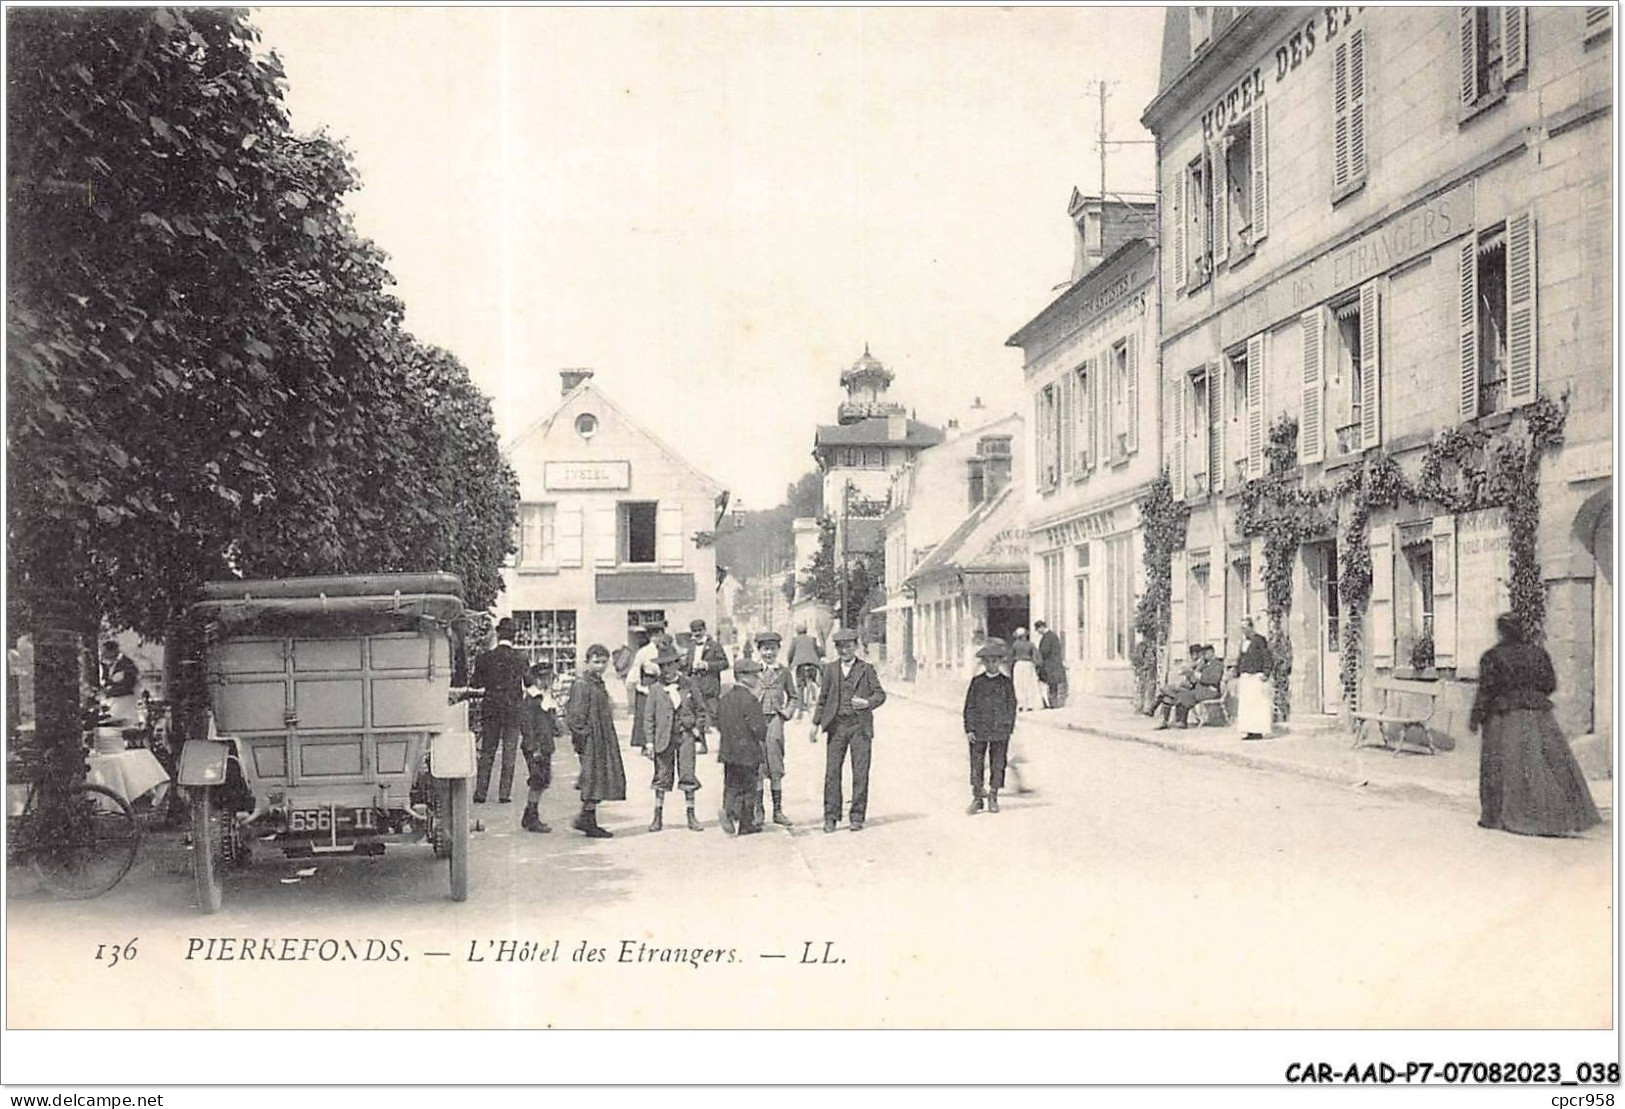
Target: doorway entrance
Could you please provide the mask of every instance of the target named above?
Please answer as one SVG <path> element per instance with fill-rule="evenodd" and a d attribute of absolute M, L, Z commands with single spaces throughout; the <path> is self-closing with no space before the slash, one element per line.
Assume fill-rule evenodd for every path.
<path fill-rule="evenodd" d="M 1029 612 L 1028 597 L 996 595 L 987 597 L 987 621 L 986 632 L 987 636 L 1002 639 L 1007 645 L 1011 642 L 1015 628 L 1028 626 Z"/>
<path fill-rule="evenodd" d="M 1309 597 L 1306 617 L 1313 647 L 1309 667 L 1311 684 L 1317 687 L 1311 704 L 1318 704 L 1318 712 L 1335 715 L 1341 712 L 1343 707 L 1340 667 L 1340 608 L 1336 541 L 1307 544 L 1303 550 Z"/>
<path fill-rule="evenodd" d="M 1596 564 L 1596 572 L 1593 581 L 1593 638 L 1594 678 L 1593 733 L 1599 736 L 1612 736 L 1613 630 L 1612 574 L 1613 570 L 1611 504 L 1600 514 L 1592 536 L 1590 549 Z"/>

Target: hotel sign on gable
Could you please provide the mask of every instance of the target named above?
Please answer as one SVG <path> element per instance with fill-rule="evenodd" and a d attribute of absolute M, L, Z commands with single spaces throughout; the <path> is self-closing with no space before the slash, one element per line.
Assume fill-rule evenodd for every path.
<path fill-rule="evenodd" d="M 630 488 L 630 461 L 549 461 L 545 463 L 544 486 L 551 491 L 625 490 Z"/>
<path fill-rule="evenodd" d="M 1340 247 L 1324 253 L 1251 294 L 1220 314 L 1220 346 L 1229 347 L 1341 292 L 1354 287 L 1473 229 L 1475 217 L 1474 182 L 1466 181 L 1420 203 Z"/>

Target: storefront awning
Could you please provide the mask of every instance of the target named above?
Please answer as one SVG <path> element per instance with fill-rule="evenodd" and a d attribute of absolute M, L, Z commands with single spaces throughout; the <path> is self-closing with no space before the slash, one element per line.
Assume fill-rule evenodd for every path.
<path fill-rule="evenodd" d="M 879 606 L 869 611 L 876 612 L 898 611 L 911 609 L 915 607 L 915 603 L 913 599 L 906 597 L 899 597 L 888 600 L 885 604 Z"/>

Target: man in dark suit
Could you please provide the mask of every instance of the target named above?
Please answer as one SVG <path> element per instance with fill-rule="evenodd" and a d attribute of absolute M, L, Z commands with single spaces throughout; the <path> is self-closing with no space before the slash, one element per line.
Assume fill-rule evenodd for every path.
<path fill-rule="evenodd" d="M 1064 659 L 1064 648 L 1059 635 L 1041 619 L 1035 623 L 1034 629 L 1038 634 L 1037 650 L 1039 657 L 1038 670 L 1040 679 L 1045 683 L 1048 708 L 1055 709 L 1064 707 L 1067 694 L 1067 677 Z"/>
<path fill-rule="evenodd" d="M 686 668 L 696 687 L 707 713 L 707 727 L 714 728 L 717 724 L 717 707 L 721 692 L 721 673 L 729 668 L 729 659 L 721 645 L 708 636 L 706 622 L 700 619 L 690 621 L 691 642 L 686 653 Z M 702 730 L 697 753 L 705 754 L 707 750 Z"/>
<path fill-rule="evenodd" d="M 853 787 L 850 820 L 851 831 L 860 831 L 865 823 L 873 736 L 873 710 L 885 702 L 886 694 L 873 666 L 857 657 L 858 633 L 845 627 L 833 635 L 839 659 L 824 666 L 814 718 L 815 728 L 827 737 L 827 750 L 824 801 L 824 832 L 835 832 L 843 809 L 842 776 L 848 750 L 851 754 Z"/>
<path fill-rule="evenodd" d="M 474 799 L 475 803 L 485 802 L 497 749 L 501 747 L 503 758 L 499 789 L 499 802 L 509 803 L 519 747 L 525 681 L 529 673 L 529 661 L 512 644 L 514 625 L 512 619 L 504 618 L 496 624 L 497 645 L 476 660 L 472 685 L 485 691 L 480 703 L 480 729 L 481 745 Z"/>

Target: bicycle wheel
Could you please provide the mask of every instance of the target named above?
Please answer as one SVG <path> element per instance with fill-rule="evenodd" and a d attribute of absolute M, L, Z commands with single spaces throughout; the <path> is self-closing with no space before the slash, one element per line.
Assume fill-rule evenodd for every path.
<path fill-rule="evenodd" d="M 32 854 L 32 866 L 43 883 L 60 896 L 77 899 L 99 896 L 117 884 L 132 866 L 139 846 L 141 833 L 130 804 L 111 790 L 98 785 L 82 784 L 58 799 L 46 801 L 36 816 L 39 839 Z"/>

